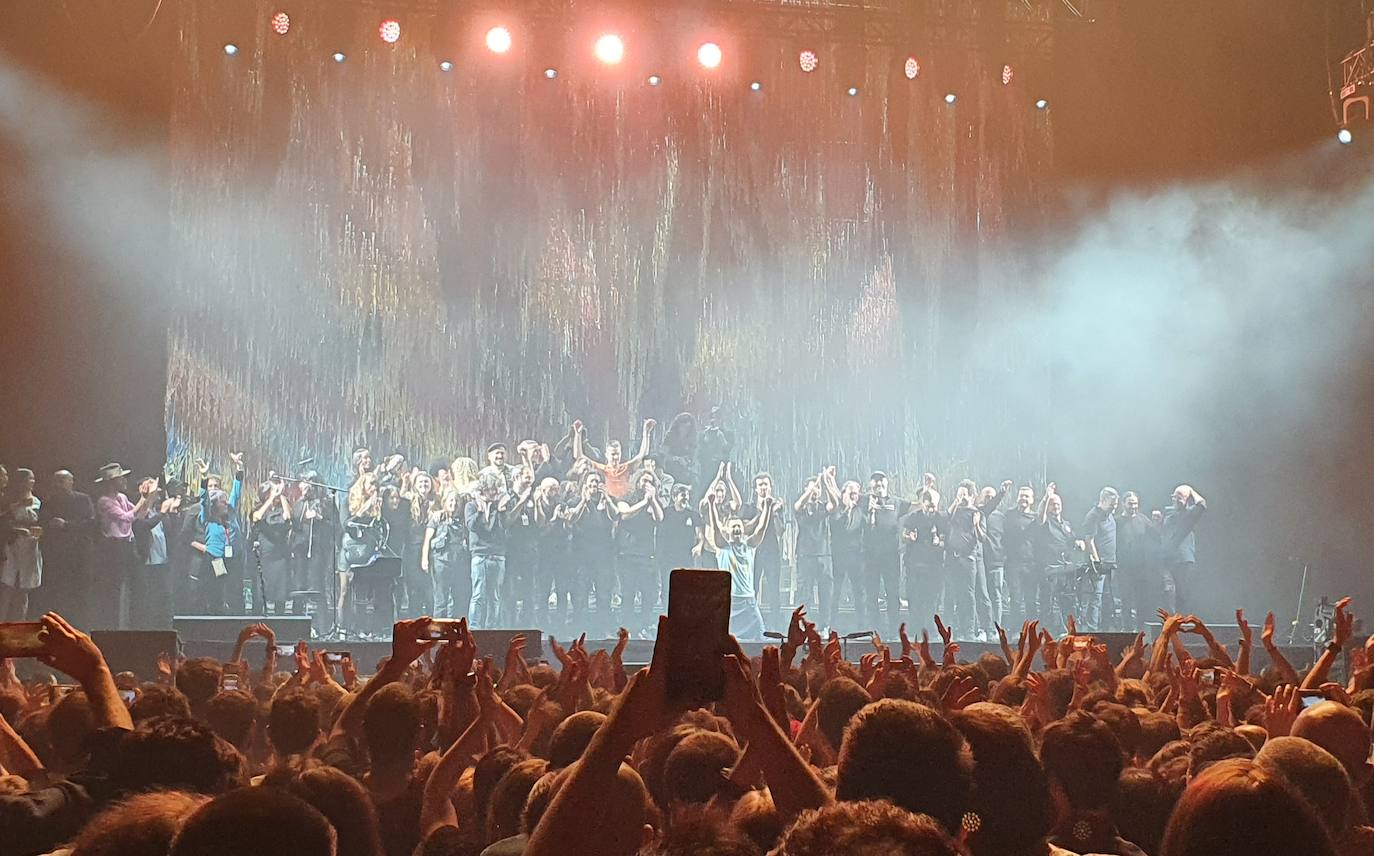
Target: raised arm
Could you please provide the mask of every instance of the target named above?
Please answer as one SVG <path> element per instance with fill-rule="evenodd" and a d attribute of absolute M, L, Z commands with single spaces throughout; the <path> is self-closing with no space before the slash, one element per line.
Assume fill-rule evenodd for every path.
<path fill-rule="evenodd" d="M 748 539 L 749 546 L 757 548 L 763 541 L 772 519 L 775 502 L 771 501 L 765 503 L 762 509 L 758 520 L 753 531 Z"/>
<path fill-rule="evenodd" d="M 1351 598 L 1345 597 L 1335 604 L 1334 627 L 1334 638 L 1327 643 L 1317 661 L 1302 682 L 1300 689 L 1316 689 L 1326 682 L 1330 671 L 1336 660 L 1353 634 L 1353 614 L 1347 612 Z"/>
<path fill-rule="evenodd" d="M 1261 636 L 1262 644 L 1270 658 L 1275 670 L 1279 673 L 1281 681 L 1295 686 L 1299 684 L 1300 680 L 1294 668 L 1273 641 L 1275 626 L 1275 617 L 1271 611 L 1266 617 Z"/>
<path fill-rule="evenodd" d="M 737 513 L 743 504 L 741 494 L 732 477 L 732 465 L 727 461 L 724 466 L 724 477 L 730 496 L 729 500 L 732 513 Z"/>
<path fill-rule="evenodd" d="M 638 466 L 649 453 L 652 433 L 656 423 L 655 419 L 650 418 L 645 420 L 642 431 L 640 446 L 635 456 L 627 462 L 630 470 L 635 470 Z"/>

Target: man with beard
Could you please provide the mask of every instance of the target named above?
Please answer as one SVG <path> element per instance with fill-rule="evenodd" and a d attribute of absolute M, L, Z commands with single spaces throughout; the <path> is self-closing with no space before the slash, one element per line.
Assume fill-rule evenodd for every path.
<path fill-rule="evenodd" d="M 858 482 L 849 480 L 840 488 L 837 506 L 830 516 L 831 553 L 834 583 L 830 614 L 825 619 L 828 626 L 834 631 L 838 621 L 838 609 L 844 583 L 849 580 L 856 611 L 855 625 L 866 625 L 862 629 L 871 629 L 871 617 L 859 612 L 869 599 L 865 592 L 864 576 L 861 571 L 861 546 L 865 516 L 859 505 L 860 494 Z"/>
<path fill-rule="evenodd" d="M 829 614 L 833 594 L 833 579 L 830 551 L 830 533 L 829 518 L 837 506 L 839 491 L 833 485 L 833 467 L 828 467 L 820 474 L 808 480 L 801 495 L 793 505 L 797 528 L 795 546 L 797 585 L 797 603 L 813 605 L 815 614 L 823 618 Z"/>
<path fill-rule="evenodd" d="M 570 531 L 571 565 L 573 569 L 572 588 L 572 617 L 576 626 L 595 634 L 610 634 L 617 628 L 610 616 L 613 589 L 615 581 L 615 555 L 614 530 L 620 516 L 614 501 L 608 495 L 600 472 L 592 471 L 584 475 L 578 500 L 566 514 Z M 589 590 L 593 587 L 596 593 L 597 619 L 593 625 L 587 618 Z"/>
<path fill-rule="evenodd" d="M 617 503 L 620 518 L 617 529 L 620 544 L 618 565 L 621 582 L 622 609 L 626 616 L 625 625 L 631 626 L 628 616 L 634 612 L 634 597 L 639 596 L 641 610 L 638 630 L 643 634 L 657 626 L 654 602 L 658 593 L 658 574 L 656 560 L 657 533 L 665 513 L 658 500 L 658 484 L 652 473 L 642 470 L 634 476 L 631 494 Z"/>
<path fill-rule="evenodd" d="M 989 628 L 979 627 L 976 612 L 979 561 L 987 511 L 999 504 L 1010 484 L 1006 483 L 986 500 L 976 496 L 976 484 L 970 480 L 963 480 L 956 490 L 955 499 L 945 515 L 943 535 L 946 548 L 945 563 L 945 592 L 953 619 L 952 627 L 957 627 L 965 639 L 976 641 L 986 641 Z"/>
<path fill-rule="evenodd" d="M 1036 559 L 1042 575 L 1040 593 L 1042 617 L 1060 621 L 1076 608 L 1076 573 L 1084 542 L 1075 538 L 1071 525 L 1063 515 L 1063 500 L 1057 493 L 1055 482 L 1046 487 L 1046 494 L 1041 504 L 1036 539 Z"/>
<path fill-rule="evenodd" d="M 863 571 L 867 593 L 864 609 L 871 612 L 872 619 L 868 625 L 877 629 L 879 619 L 877 599 L 880 590 L 886 594 L 887 631 L 894 631 L 899 622 L 900 596 L 900 519 L 910 511 L 912 504 L 907 500 L 891 496 L 889 492 L 889 479 L 883 471 L 874 471 L 870 477 L 870 489 L 864 504 L 866 515 L 862 545 L 863 555 Z"/>
<path fill-rule="evenodd" d="M 663 510 L 663 517 L 658 528 L 657 551 L 661 597 L 666 597 L 670 571 L 676 568 L 691 568 L 700 566 L 702 529 L 701 514 L 691 505 L 691 485 L 678 483 L 672 487 L 669 506 Z"/>
<path fill-rule="evenodd" d="M 1172 614 L 1188 607 L 1187 590 L 1191 584 L 1196 561 L 1195 527 L 1207 508 L 1205 499 L 1187 484 L 1177 486 L 1172 496 L 1172 504 L 1165 513 L 1163 519 L 1163 552 L 1165 599 L 1166 607 Z"/>
<path fill-rule="evenodd" d="M 74 490 L 74 475 L 64 468 L 53 475 L 53 489 L 44 499 L 41 510 L 40 521 L 43 528 L 42 548 L 44 569 L 43 584 L 34 594 L 33 614 L 58 611 L 77 627 L 90 626 L 86 598 L 90 582 L 90 561 L 95 520 L 92 500 L 88 495 Z"/>
<path fill-rule="evenodd" d="M 746 532 L 750 534 L 764 522 L 764 510 L 772 510 L 768 518 L 771 523 L 758 546 L 752 565 L 754 576 L 754 590 L 761 611 L 765 609 L 779 609 L 783 606 L 782 583 L 781 531 L 784 524 L 781 518 L 782 501 L 774 496 L 771 476 L 766 472 L 759 472 L 754 479 L 754 497 L 740 509 L 739 515 L 745 522 Z M 764 598 L 765 590 L 770 596 Z M 773 603 L 775 591 L 777 600 Z"/>
<path fill-rule="evenodd" d="M 1114 577 L 1118 561 L 1117 538 L 1117 522 L 1114 514 L 1119 501 L 1118 491 L 1109 486 L 1101 490 L 1098 504 L 1091 509 L 1085 517 L 1082 531 L 1089 556 L 1094 557 L 1096 570 L 1089 579 L 1080 580 L 1078 596 L 1078 619 L 1082 628 L 1089 631 L 1103 630 L 1102 613 L 1107 579 Z M 1115 596 L 1115 582 L 1113 578 L 1113 596 Z"/>
<path fill-rule="evenodd" d="M 1005 580 L 1005 514 L 999 507 L 1013 485 L 1009 479 L 1001 483 L 1000 490 L 987 485 L 981 489 L 979 507 L 983 522 L 979 535 L 979 552 L 976 589 L 980 633 L 986 635 L 994 633 L 996 626 L 1005 620 L 1007 608 L 1007 592 Z"/>

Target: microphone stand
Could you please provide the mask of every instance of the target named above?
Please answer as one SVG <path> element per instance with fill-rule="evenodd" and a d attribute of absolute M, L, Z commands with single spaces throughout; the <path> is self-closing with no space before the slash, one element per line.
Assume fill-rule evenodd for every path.
<path fill-rule="evenodd" d="M 330 580 L 331 599 L 330 606 L 330 627 L 321 638 L 326 641 L 337 641 L 345 638 L 345 632 L 338 619 L 342 609 L 337 556 L 339 541 L 342 535 L 342 528 L 331 537 L 330 563 L 328 573 Z M 342 518 L 339 512 L 339 496 L 346 493 L 348 489 L 320 482 L 291 477 L 272 471 L 270 477 L 295 484 L 308 486 L 330 492 L 335 509 L 335 520 L 342 522 Z M 312 530 L 312 550 L 313 548 L 313 528 Z"/>

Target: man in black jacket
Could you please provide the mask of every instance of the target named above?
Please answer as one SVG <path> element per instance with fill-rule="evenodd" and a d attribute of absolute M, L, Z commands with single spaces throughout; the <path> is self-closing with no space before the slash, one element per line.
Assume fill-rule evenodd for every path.
<path fill-rule="evenodd" d="M 88 618 L 86 594 L 90 584 L 90 566 L 94 520 L 93 503 L 88 495 L 74 490 L 74 475 L 66 469 L 55 472 L 52 482 L 54 488 L 43 500 L 40 519 L 43 530 L 42 547 L 44 571 L 43 584 L 35 594 L 34 614 L 57 610 L 79 626 L 85 626 Z"/>
<path fill-rule="evenodd" d="M 1185 589 L 1190 586 L 1196 562 L 1195 528 L 1206 509 L 1205 499 L 1187 484 L 1177 486 L 1173 494 L 1173 503 L 1165 513 L 1163 523 L 1164 582 L 1166 608 L 1172 613 L 1188 608 Z"/>

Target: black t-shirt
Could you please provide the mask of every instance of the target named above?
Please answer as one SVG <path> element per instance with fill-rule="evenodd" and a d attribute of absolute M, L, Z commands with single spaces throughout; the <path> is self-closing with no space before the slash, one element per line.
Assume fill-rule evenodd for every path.
<path fill-rule="evenodd" d="M 1099 559 L 1102 563 L 1116 564 L 1118 560 L 1117 539 L 1117 523 L 1114 515 L 1098 506 L 1094 506 L 1085 517 L 1083 531 L 1085 537 L 1093 539 Z"/>
<path fill-rule="evenodd" d="M 1023 511 L 1018 508 L 1013 508 L 1005 512 L 1003 539 L 1006 565 L 1010 567 L 1029 567 L 1035 563 L 1035 541 L 1038 524 L 1038 515 L 1031 509 Z"/>
<path fill-rule="evenodd" d="M 570 525 L 572 548 L 580 555 L 608 562 L 613 556 L 612 551 L 614 543 L 614 521 L 608 515 L 605 507 L 614 501 L 608 497 L 603 499 L 600 507 L 594 503 L 589 503 L 578 520 Z"/>
<path fill-rule="evenodd" d="M 522 503 L 511 507 L 506 514 L 508 530 L 508 552 L 530 553 L 536 549 L 538 538 L 535 503 L 532 495 Z"/>
<path fill-rule="evenodd" d="M 287 520 L 280 507 L 274 507 L 260 520 L 254 522 L 253 527 L 254 536 L 260 544 L 262 558 L 268 560 L 278 560 L 290 558 L 290 537 L 292 522 Z M 164 527 L 164 532 L 169 531 L 169 527 Z"/>
<path fill-rule="evenodd" d="M 942 527 L 942 514 L 937 511 L 927 511 L 918 508 L 911 511 L 902 518 L 900 523 L 902 532 L 914 532 L 918 535 L 915 541 L 904 538 L 901 541 L 904 563 L 910 566 L 921 565 L 939 565 L 943 560 L 944 548 L 938 541 Z"/>
<path fill-rule="evenodd" d="M 691 552 L 696 542 L 696 530 L 702 523 L 697 511 L 690 507 L 681 510 L 671 507 L 665 508 L 663 521 L 659 524 L 657 536 L 658 557 L 678 564 L 674 566 L 684 566 L 692 560 Z"/>
<path fill-rule="evenodd" d="M 983 552 L 985 566 L 991 568 L 1000 568 L 1004 566 L 1006 561 L 1005 542 L 1005 531 L 1006 517 L 1005 513 L 1000 509 L 985 515 L 982 537 Z"/>
<path fill-rule="evenodd" d="M 770 516 L 767 531 L 758 548 L 758 553 L 764 555 L 780 555 L 781 533 L 784 527 L 783 509 L 779 508 L 774 510 Z M 740 509 L 739 516 L 750 526 L 761 517 L 762 511 L 757 502 L 750 502 Z"/>
<path fill-rule="evenodd" d="M 1120 517 L 1117 522 L 1118 544 L 1118 558 L 1121 564 L 1138 567 L 1150 565 L 1160 560 L 1161 552 L 1161 532 L 1153 520 L 1144 514 L 1137 514 Z"/>
<path fill-rule="evenodd" d="M 658 523 L 647 508 L 634 515 L 622 518 L 617 528 L 619 534 L 621 554 L 628 556 L 653 557 L 655 554 Z"/>
<path fill-rule="evenodd" d="M 979 513 L 975 507 L 961 505 L 952 509 L 945 517 L 944 522 L 945 526 L 944 531 L 947 550 L 951 555 L 964 558 L 973 556 L 978 545 L 977 520 Z"/>
<path fill-rule="evenodd" d="M 1057 522 L 1048 518 L 1044 524 L 1037 527 L 1036 554 L 1038 562 L 1043 566 L 1066 564 L 1070 562 L 1073 538 L 1072 528 L 1065 518 Z"/>
<path fill-rule="evenodd" d="M 547 503 L 542 500 L 536 500 L 536 509 L 535 524 L 538 541 L 538 549 L 542 559 L 552 562 L 568 546 L 569 534 L 566 522 L 562 519 L 554 520 L 555 512 L 560 509 L 566 511 L 566 507 L 560 502 Z"/>
<path fill-rule="evenodd" d="M 852 554 L 857 554 L 860 549 L 865 521 L 865 515 L 858 505 L 848 510 L 842 506 L 831 513 L 830 522 L 831 555 L 837 558 L 850 558 Z"/>
<path fill-rule="evenodd" d="M 795 513 L 797 526 L 796 549 L 796 556 L 828 556 L 831 550 L 830 527 L 830 514 L 826 509 L 825 504 L 820 502 L 803 503 L 802 509 Z"/>
<path fill-rule="evenodd" d="M 900 521 L 911 509 L 911 503 L 906 500 L 890 496 L 882 497 L 867 495 L 860 498 L 858 509 L 862 510 L 865 525 L 863 543 L 864 552 L 871 555 L 894 555 L 899 551 Z M 870 510 L 870 504 L 877 502 L 877 508 Z"/>

